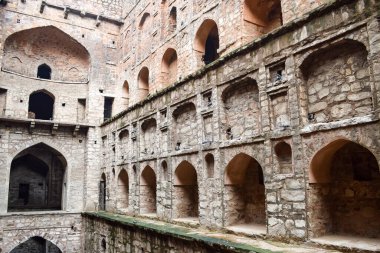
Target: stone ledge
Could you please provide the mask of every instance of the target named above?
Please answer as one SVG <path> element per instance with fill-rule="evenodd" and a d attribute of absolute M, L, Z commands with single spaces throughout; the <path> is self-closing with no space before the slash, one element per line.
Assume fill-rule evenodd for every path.
<path fill-rule="evenodd" d="M 203 245 L 208 248 L 211 248 L 218 252 L 261 253 L 289 252 L 306 253 L 313 253 L 336 252 L 338 251 L 327 250 L 297 245 L 292 245 L 279 242 L 266 241 L 261 239 L 256 239 L 213 231 L 199 229 L 195 229 L 154 220 L 131 217 L 105 212 L 87 212 L 82 214 L 82 218 L 97 219 L 110 224 L 110 226 L 118 226 L 125 227 L 126 230 L 131 229 L 131 231 L 141 230 L 146 231 L 164 236 L 172 237 L 179 240 L 188 241 Z"/>

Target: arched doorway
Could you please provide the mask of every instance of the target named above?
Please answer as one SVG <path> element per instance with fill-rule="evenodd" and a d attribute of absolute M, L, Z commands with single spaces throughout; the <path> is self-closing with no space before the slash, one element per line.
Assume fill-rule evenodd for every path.
<path fill-rule="evenodd" d="M 39 119 L 46 120 L 53 120 L 54 100 L 55 100 L 54 96 L 50 93 L 46 91 L 42 90 L 43 91 L 37 91 L 32 93 L 29 97 L 29 108 L 28 110 L 29 118 Z"/>
<path fill-rule="evenodd" d="M 341 139 L 330 143 L 315 154 L 311 162 L 309 173 L 308 206 L 309 232 L 311 238 L 316 238 L 328 235 L 337 235 L 352 236 L 370 238 L 380 238 L 380 201 L 380 173 L 377 159 L 368 149 L 358 144 L 351 141 Z"/>
<path fill-rule="evenodd" d="M 238 231 L 247 231 L 261 234 L 266 233 L 266 218 L 265 195 L 265 188 L 262 168 L 256 160 L 247 154 L 241 153 L 233 158 L 226 167 L 224 182 L 225 187 L 224 192 L 224 197 L 225 215 L 224 213 L 225 226 Z"/>
<path fill-rule="evenodd" d="M 197 178 L 197 173 L 194 167 L 188 161 L 182 161 L 178 166 L 175 171 L 174 185 L 173 194 L 173 214 L 174 218 L 179 218 L 184 220 L 193 221 L 198 221 L 199 211 L 199 198 Z"/>
<path fill-rule="evenodd" d="M 99 182 L 99 210 L 103 211 L 106 210 L 106 177 L 105 173 L 102 173 L 101 178 Z"/>
<path fill-rule="evenodd" d="M 9 252 L 12 253 L 62 253 L 62 252 L 56 245 L 49 241 L 41 237 L 35 236 L 20 244 L 11 251 Z"/>
<path fill-rule="evenodd" d="M 126 211 L 129 205 L 129 179 L 128 174 L 126 170 L 122 169 L 118 176 L 117 199 L 117 204 L 118 210 L 122 211 Z"/>
<path fill-rule="evenodd" d="M 196 34 L 194 45 L 194 50 L 199 53 L 199 57 L 206 65 L 214 61 L 219 58 L 218 50 L 219 48 L 219 34 L 217 24 L 212 19 L 206 19 L 201 25 L 198 30 Z"/>
<path fill-rule="evenodd" d="M 61 210 L 63 205 L 63 197 L 66 183 L 64 181 L 67 163 L 65 159 L 59 152 L 44 144 L 40 143 L 29 148 L 19 153 L 13 160 L 11 164 L 8 201 L 8 211 L 12 212 L 17 211 L 55 210 Z"/>
<path fill-rule="evenodd" d="M 141 174 L 140 183 L 140 213 L 143 214 L 155 214 L 156 212 L 156 176 L 154 171 L 150 166 L 146 166 L 142 172 Z"/>

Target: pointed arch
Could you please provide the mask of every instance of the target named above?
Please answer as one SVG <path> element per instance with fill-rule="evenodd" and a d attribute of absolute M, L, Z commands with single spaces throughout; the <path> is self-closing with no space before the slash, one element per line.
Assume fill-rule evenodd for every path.
<path fill-rule="evenodd" d="M 174 173 L 174 180 L 173 184 L 174 188 L 173 197 L 173 214 L 174 218 L 187 218 L 196 219 L 199 215 L 199 196 L 198 189 L 197 174 L 196 170 L 192 164 L 187 161 L 182 161 L 177 167 Z"/>
<path fill-rule="evenodd" d="M 194 50 L 198 53 L 199 60 L 203 61 L 206 65 L 216 60 L 219 56 L 218 51 L 220 42 L 219 41 L 219 34 L 218 27 L 215 21 L 210 19 L 205 19 L 199 28 L 195 36 L 194 46 Z"/>
<path fill-rule="evenodd" d="M 117 206 L 120 211 L 124 211 L 125 212 L 129 205 L 129 179 L 128 172 L 124 169 L 122 169 L 119 174 L 118 176 L 117 187 Z"/>
<path fill-rule="evenodd" d="M 376 218 L 380 216 L 380 197 L 378 193 L 380 188 L 380 173 L 378 161 L 371 151 L 359 144 L 346 139 L 338 139 L 321 148 L 313 157 L 310 164 L 309 175 L 309 186 L 307 191 L 308 197 L 309 214 L 308 214 L 310 226 L 309 231 L 312 238 L 320 237 L 326 235 L 344 235 L 357 236 L 369 238 L 380 238 L 380 221 Z M 363 224 L 366 224 L 364 229 Z"/>
<path fill-rule="evenodd" d="M 165 87 L 172 83 L 173 83 L 177 80 L 178 62 L 178 58 L 176 50 L 172 48 L 168 48 L 164 53 L 161 65 L 162 85 L 162 87 Z"/>
<path fill-rule="evenodd" d="M 91 63 L 90 54 L 86 48 L 71 36 L 58 28 L 54 26 L 43 26 L 19 31 L 14 33 L 7 37 L 4 43 L 4 48 L 3 67 L 8 70 L 34 78 L 52 79 L 57 80 L 71 82 L 87 82 Z M 9 59 L 16 56 L 21 58 L 23 64 L 28 64 L 28 68 L 17 66 L 13 66 Z M 78 72 L 75 76 L 69 71 L 73 67 L 78 68 Z M 38 52 L 38 54 L 30 54 L 30 52 Z M 53 55 L 55 61 L 50 61 Z"/>
<path fill-rule="evenodd" d="M 33 236 L 21 243 L 10 251 L 10 253 L 26 252 L 23 250 L 28 248 L 28 252 L 45 252 L 46 249 L 49 249 L 49 252 L 62 253 L 62 251 L 57 245 L 50 241 L 40 236 Z"/>
<path fill-rule="evenodd" d="M 149 95 L 150 88 L 149 85 L 149 70 L 147 67 L 143 67 L 140 71 L 138 75 L 138 81 L 139 97 L 141 101 Z"/>
<path fill-rule="evenodd" d="M 143 214 L 152 214 L 156 213 L 156 186 L 157 182 L 156 175 L 154 171 L 150 166 L 146 166 L 143 170 L 141 174 L 140 181 L 140 213 Z"/>
<path fill-rule="evenodd" d="M 53 94 L 48 91 L 43 89 L 44 90 L 39 90 L 34 92 L 30 94 L 29 99 L 28 113 L 28 117 L 31 118 L 46 120 L 52 120 L 53 118 L 54 108 L 54 104 L 55 98 Z"/>
<path fill-rule="evenodd" d="M 43 143 L 38 143 L 23 150 L 14 157 L 11 164 L 10 172 L 8 200 L 8 211 L 23 211 L 48 210 L 61 210 L 65 207 L 67 162 L 64 156 L 59 152 L 53 148 Z"/>
<path fill-rule="evenodd" d="M 239 153 L 231 159 L 225 170 L 224 181 L 224 200 L 225 212 L 224 217 L 226 226 L 234 226 L 242 224 L 251 225 L 254 227 L 260 228 L 261 233 L 265 233 L 266 229 L 265 225 L 266 221 L 265 193 L 264 178 L 262 168 L 256 159 L 244 153 Z"/>

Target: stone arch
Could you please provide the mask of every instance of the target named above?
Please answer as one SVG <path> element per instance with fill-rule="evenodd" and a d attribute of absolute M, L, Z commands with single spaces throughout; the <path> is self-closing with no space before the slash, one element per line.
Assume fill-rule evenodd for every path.
<path fill-rule="evenodd" d="M 379 165 L 377 160 L 373 153 L 363 146 L 346 139 L 339 139 L 333 141 L 319 150 L 311 160 L 309 172 L 308 203 L 309 208 L 308 213 L 309 227 L 310 237 L 314 238 L 329 234 L 357 236 L 371 238 L 380 238 L 380 222 L 377 218 L 380 214 L 380 174 Z"/>
<path fill-rule="evenodd" d="M 301 90 L 308 99 L 303 105 L 307 110 L 307 115 L 304 115 L 304 121 L 309 120 L 309 122 L 321 123 L 341 120 L 359 116 L 372 114 L 373 106 L 372 89 L 370 83 L 370 71 L 368 59 L 368 52 L 365 45 L 360 42 L 349 39 L 344 39 L 328 45 L 307 55 L 300 65 L 300 73 L 305 85 L 301 86 Z M 334 85 L 329 84 L 334 79 Z"/>
<path fill-rule="evenodd" d="M 246 38 L 252 39 L 260 36 L 267 33 L 283 24 L 282 16 L 281 1 L 279 0 L 270 0 L 266 1 L 254 0 L 244 0 L 244 8 L 243 12 L 244 26 L 244 34 Z"/>
<path fill-rule="evenodd" d="M 26 243 L 33 238 L 37 238 L 40 240 L 44 240 L 49 245 L 45 245 L 50 248 L 52 247 L 56 247 L 54 251 L 52 252 L 59 253 L 65 253 L 65 247 L 64 245 L 60 243 L 60 241 L 49 234 L 44 233 L 44 235 L 42 235 L 38 232 L 33 230 L 30 234 L 26 235 L 24 235 L 22 240 L 19 241 L 14 239 L 11 245 L 9 245 L 9 250 L 5 249 L 5 252 L 13 253 L 19 251 L 16 251 L 19 246 Z"/>
<path fill-rule="evenodd" d="M 177 80 L 178 64 L 178 58 L 176 50 L 172 48 L 168 48 L 164 53 L 161 65 L 161 71 L 162 85 L 163 87 L 167 86 L 172 83 L 173 83 Z"/>
<path fill-rule="evenodd" d="M 156 188 L 157 184 L 156 175 L 154 171 L 150 166 L 146 166 L 143 170 L 141 174 L 140 181 L 140 213 L 143 214 L 155 214 L 156 212 Z"/>
<path fill-rule="evenodd" d="M 218 27 L 215 21 L 211 19 L 205 19 L 198 29 L 195 36 L 194 49 L 197 53 L 197 58 L 199 62 L 203 61 L 206 65 L 216 60 L 219 56 L 218 51 L 220 42 L 219 41 L 219 34 Z"/>
<path fill-rule="evenodd" d="M 292 150 L 291 145 L 285 142 L 286 141 L 281 141 L 274 146 L 274 149 L 278 164 L 279 164 L 280 173 L 283 174 L 293 173 L 292 162 Z"/>
<path fill-rule="evenodd" d="M 36 71 L 41 63 L 49 63 L 49 67 L 54 70 L 50 79 L 72 82 L 83 82 L 88 80 L 90 66 L 91 62 L 90 55 L 86 48 L 71 36 L 54 26 L 44 26 L 42 27 L 36 27 L 19 31 L 8 36 L 4 43 L 4 50 L 3 65 L 5 69 L 34 78 L 36 77 Z M 29 67 L 18 67 L 14 70 L 12 65 L 9 65 L 9 58 L 16 57 L 23 59 L 23 64 L 27 64 Z M 76 75 L 71 75 L 68 71 L 67 66 L 69 62 L 72 67 L 78 68 L 80 74 Z M 29 52 L 39 52 L 32 54 Z M 52 55 L 55 55 L 52 61 Z"/>
<path fill-rule="evenodd" d="M 156 134 L 157 126 L 157 122 L 155 118 L 151 118 L 144 120 L 142 124 L 141 125 L 141 132 L 140 145 L 141 149 L 140 152 L 144 155 L 154 155 L 157 150 L 156 146 L 157 138 L 157 132 Z"/>
<path fill-rule="evenodd" d="M 198 219 L 199 213 L 199 194 L 198 189 L 197 174 L 196 170 L 192 164 L 187 161 L 182 161 L 177 167 L 174 172 L 173 189 L 173 217 L 176 218 L 194 219 Z"/>
<path fill-rule="evenodd" d="M 38 90 L 33 92 L 29 95 L 28 112 L 28 116 L 29 118 L 46 120 L 51 120 L 53 119 L 55 98 L 53 94 L 47 90 L 43 89 L 44 90 Z"/>
<path fill-rule="evenodd" d="M 224 214 L 225 226 L 237 226 L 241 225 L 250 226 L 255 230 L 265 234 L 266 228 L 265 188 L 264 183 L 263 169 L 256 159 L 244 153 L 239 153 L 229 162 L 225 170 L 224 179 L 224 202 L 225 212 Z"/>
<path fill-rule="evenodd" d="M 239 139 L 257 135 L 261 132 L 261 123 L 260 102 L 259 87 L 255 79 L 251 78 L 246 78 L 238 82 L 230 85 L 223 91 L 221 96 L 223 104 L 222 117 L 225 119 L 222 125 L 223 136 L 225 140 Z"/>
<path fill-rule="evenodd" d="M 57 150 L 43 143 L 39 143 L 26 148 L 18 153 L 12 160 L 10 168 L 9 179 L 8 202 L 8 211 L 23 211 L 46 210 L 61 210 L 65 209 L 66 201 L 67 162 L 65 157 Z"/>
<path fill-rule="evenodd" d="M 149 78 L 149 70 L 147 67 L 143 67 L 140 71 L 138 75 L 138 83 L 139 95 L 139 99 L 142 100 L 148 96 L 149 94 L 150 89 Z"/>
<path fill-rule="evenodd" d="M 43 238 L 44 237 L 34 236 L 36 237 L 32 237 L 25 241 L 20 244 L 10 251 L 10 253 L 26 252 L 25 251 L 25 247 L 29 251 L 34 251 L 35 250 L 39 252 L 44 251 L 45 253 L 47 249 L 48 252 L 62 253 L 61 249 L 58 246 L 51 242 Z"/>
<path fill-rule="evenodd" d="M 129 183 L 129 179 L 128 172 L 124 169 L 122 169 L 119 174 L 118 176 L 117 191 L 117 204 L 118 210 L 125 212 L 127 209 L 129 205 L 129 188 L 130 190 Z"/>

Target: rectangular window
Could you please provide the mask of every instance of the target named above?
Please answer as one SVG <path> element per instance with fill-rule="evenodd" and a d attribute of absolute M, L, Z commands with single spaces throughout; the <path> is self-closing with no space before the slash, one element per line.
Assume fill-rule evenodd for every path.
<path fill-rule="evenodd" d="M 105 97 L 104 100 L 104 121 L 105 121 L 111 118 L 112 116 L 112 110 L 114 98 L 110 97 Z"/>

